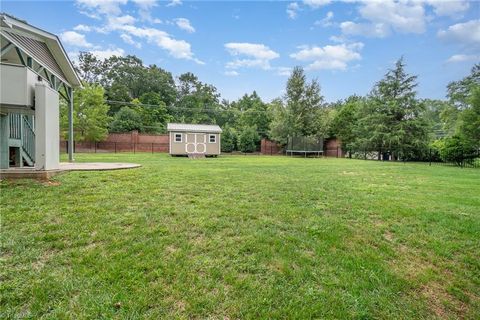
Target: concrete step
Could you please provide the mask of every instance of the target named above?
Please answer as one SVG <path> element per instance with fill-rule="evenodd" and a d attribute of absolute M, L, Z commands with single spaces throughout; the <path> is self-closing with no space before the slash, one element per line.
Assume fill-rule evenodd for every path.
<path fill-rule="evenodd" d="M 205 154 L 203 153 L 190 153 L 189 155 L 188 153 L 188 158 L 191 159 L 203 159 L 205 158 Z"/>

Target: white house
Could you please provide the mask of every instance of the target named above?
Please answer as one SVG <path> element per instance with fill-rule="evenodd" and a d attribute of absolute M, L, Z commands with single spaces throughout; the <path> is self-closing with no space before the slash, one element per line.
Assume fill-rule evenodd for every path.
<path fill-rule="evenodd" d="M 72 120 L 73 108 L 73 89 L 81 86 L 81 82 L 58 37 L 18 19 L 6 14 L 0 14 L 0 39 L 1 48 L 0 81 L 1 86 L 0 99 L 0 169 L 28 166 L 37 170 L 54 170 L 59 168 L 59 98 L 65 99 L 69 106 L 69 160 L 73 161 L 73 124 Z"/>

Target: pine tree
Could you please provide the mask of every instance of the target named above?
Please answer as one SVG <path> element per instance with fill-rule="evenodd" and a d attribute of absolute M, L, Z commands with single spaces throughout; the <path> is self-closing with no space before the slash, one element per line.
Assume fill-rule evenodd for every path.
<path fill-rule="evenodd" d="M 318 123 L 317 118 L 323 102 L 323 97 L 320 92 L 320 86 L 317 80 L 313 80 L 309 83 L 307 83 L 304 71 L 301 67 L 295 67 L 293 70 L 291 75 L 287 82 L 286 93 L 284 98 L 286 107 L 286 127 L 288 128 L 290 136 L 310 136 L 316 134 L 318 130 Z"/>
<path fill-rule="evenodd" d="M 375 85 L 365 106 L 361 111 L 357 132 L 357 136 L 362 137 L 358 140 L 364 149 L 378 150 L 379 158 L 382 152 L 391 152 L 395 158 L 398 154 L 404 158 L 414 157 L 424 150 L 428 139 L 428 124 L 422 116 L 425 109 L 424 105 L 416 99 L 417 76 L 406 74 L 405 69 L 405 64 L 402 57 L 396 63 L 394 69 L 389 70 L 382 80 Z"/>

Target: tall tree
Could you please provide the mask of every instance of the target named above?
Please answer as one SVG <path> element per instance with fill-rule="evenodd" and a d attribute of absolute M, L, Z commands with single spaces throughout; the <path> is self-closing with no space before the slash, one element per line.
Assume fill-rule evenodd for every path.
<path fill-rule="evenodd" d="M 176 121 L 194 123 L 216 123 L 216 118 L 219 112 L 219 101 L 220 95 L 215 87 L 211 85 L 203 83 L 192 73 L 184 73 L 178 79 L 178 84 L 177 89 L 178 95 L 173 112 Z"/>
<path fill-rule="evenodd" d="M 295 67 L 287 82 L 285 95 L 282 104 L 275 104 L 273 111 L 273 121 L 271 127 L 271 133 L 274 138 L 280 141 L 286 142 L 287 137 L 300 136 L 311 136 L 321 132 L 319 126 L 322 122 L 318 118 L 322 116 L 323 97 L 320 91 L 320 85 L 315 79 L 308 83 L 304 71 L 301 67 Z M 283 107 L 284 110 L 278 109 Z"/>
<path fill-rule="evenodd" d="M 135 130 L 142 132 L 144 131 L 143 122 L 142 117 L 139 111 L 134 107 L 124 106 L 116 113 L 110 125 L 110 132 L 129 132 Z"/>
<path fill-rule="evenodd" d="M 144 93 L 139 99 L 139 102 L 144 105 L 141 108 L 142 122 L 146 132 L 161 133 L 165 132 L 167 122 L 171 121 L 172 117 L 168 113 L 167 107 L 160 94 L 153 92 Z"/>
<path fill-rule="evenodd" d="M 74 64 L 75 69 L 80 76 L 82 80 L 88 83 L 101 83 L 102 79 L 104 75 L 104 66 L 103 62 L 96 57 L 96 56 L 89 52 L 80 52 L 78 58 L 78 62 Z"/>
<path fill-rule="evenodd" d="M 396 63 L 394 68 L 389 70 L 382 80 L 376 84 L 371 93 L 365 108 L 363 108 L 357 128 L 357 136 L 360 137 L 359 141 L 363 148 L 367 148 L 379 151 L 379 157 L 381 152 L 386 151 L 391 151 L 394 155 L 399 152 L 404 158 L 414 156 L 425 148 L 428 141 L 428 124 L 422 116 L 425 109 L 425 105 L 416 99 L 417 76 L 406 74 L 403 58 L 400 58 Z"/>
<path fill-rule="evenodd" d="M 480 84 L 475 86 L 471 86 L 470 93 L 467 99 L 469 107 L 463 111 L 460 115 L 459 119 L 459 123 L 457 131 L 458 135 L 465 140 L 468 144 L 475 148 L 480 148 Z"/>
<path fill-rule="evenodd" d="M 342 149 L 345 151 L 349 149 L 351 145 L 356 139 L 355 131 L 358 121 L 358 117 L 360 110 L 364 104 L 364 98 L 357 96 L 353 95 L 346 99 L 344 102 L 340 103 L 340 107 L 338 107 L 331 124 L 331 134 L 341 140 Z"/>
<path fill-rule="evenodd" d="M 108 114 L 109 107 L 104 102 L 104 91 L 102 87 L 98 85 L 85 83 L 82 89 L 76 90 L 74 102 L 74 112 L 73 117 L 75 136 L 75 140 L 80 141 L 101 141 L 105 139 L 108 133 L 108 125 L 110 121 Z M 64 103 L 61 108 L 61 126 L 64 136 L 67 136 L 68 126 L 68 114 L 67 107 Z"/>
<path fill-rule="evenodd" d="M 246 94 L 236 102 L 233 102 L 231 107 L 237 110 L 240 116 L 239 117 L 237 125 L 239 127 L 253 127 L 255 126 L 260 137 L 264 138 L 268 136 L 269 127 L 270 121 L 270 114 L 269 116 L 267 104 L 264 103 L 255 91 L 250 95 Z"/>
<path fill-rule="evenodd" d="M 458 81 L 454 81 L 448 84 L 447 89 L 447 96 L 457 109 L 463 109 L 469 106 L 469 98 L 471 91 L 472 87 L 480 85 L 480 63 L 478 63 L 473 66 L 469 75 Z"/>
<path fill-rule="evenodd" d="M 316 126 L 320 108 L 322 107 L 323 97 L 320 92 L 320 86 L 316 78 L 309 83 L 307 83 L 305 72 L 301 67 L 295 67 L 293 70 L 291 75 L 287 82 L 286 93 L 284 98 L 287 111 L 287 121 L 291 131 L 289 135 L 296 136 L 308 136 L 316 134 L 318 130 L 317 126 Z"/>

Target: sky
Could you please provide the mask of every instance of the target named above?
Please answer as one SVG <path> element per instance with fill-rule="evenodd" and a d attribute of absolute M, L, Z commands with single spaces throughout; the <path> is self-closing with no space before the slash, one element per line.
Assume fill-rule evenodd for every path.
<path fill-rule="evenodd" d="M 114 55 L 136 55 L 147 65 L 154 64 L 170 72 L 176 77 L 185 72 L 193 72 L 201 81 L 215 85 L 224 99 L 234 100 L 255 89 L 265 102 L 283 95 L 290 70 L 295 66 L 303 66 L 309 79 L 319 79 L 326 102 L 333 102 L 353 94 L 366 95 L 400 57 L 404 57 L 408 72 L 418 76 L 418 97 L 441 99 L 445 98 L 447 83 L 465 77 L 474 64 L 480 62 L 480 1 L 404 0 L 363 1 L 349 0 L 260 1 L 108 0 L 45 1 L 1 1 L 0 10 L 22 19 L 33 25 L 59 36 L 70 57 L 74 60 L 79 51 L 90 51 L 102 58 Z"/>

